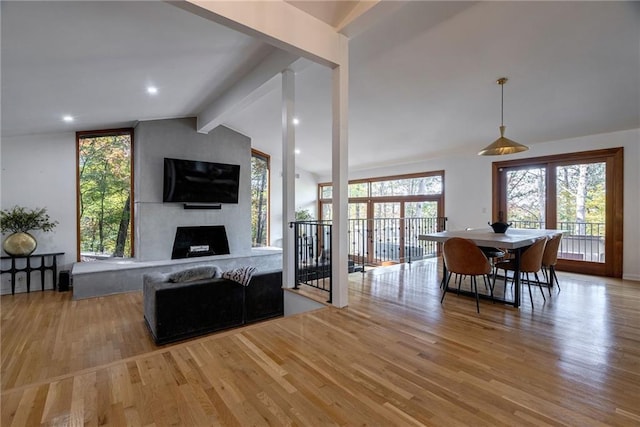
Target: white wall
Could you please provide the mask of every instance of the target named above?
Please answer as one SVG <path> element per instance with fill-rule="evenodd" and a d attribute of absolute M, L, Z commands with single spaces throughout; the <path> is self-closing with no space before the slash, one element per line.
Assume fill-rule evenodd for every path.
<path fill-rule="evenodd" d="M 250 212 L 246 206 L 250 203 L 249 183 L 250 175 L 250 139 L 225 128 L 213 131 L 208 135 L 196 134 L 189 121 L 194 119 L 179 119 L 187 122 L 197 142 L 188 142 L 184 137 L 180 141 L 155 138 L 135 159 L 145 166 L 135 172 L 137 179 L 147 175 L 149 180 L 135 195 L 136 200 L 153 203 L 144 205 L 152 209 L 136 207 L 136 219 L 141 221 L 150 220 L 155 225 L 158 211 L 169 212 L 169 217 L 185 225 L 226 224 L 232 254 L 242 255 L 250 252 Z M 46 233 L 37 231 L 33 233 L 38 242 L 37 252 L 64 252 L 65 256 L 59 259 L 59 269 L 70 269 L 77 258 L 76 235 L 76 153 L 75 132 L 45 135 L 29 135 L 1 138 L 0 157 L 2 172 L 0 176 L 0 209 L 6 209 L 18 204 L 29 208 L 46 207 L 51 219 L 60 222 L 52 232 Z M 224 205 L 221 211 L 183 211 L 181 204 L 164 208 L 156 203 L 162 199 L 162 157 L 192 158 L 199 155 L 203 149 L 219 162 L 241 163 L 241 184 L 240 199 L 246 201 L 245 205 Z M 163 254 L 158 255 L 153 248 L 148 250 L 146 259 L 170 258 L 173 233 L 170 237 L 171 243 L 157 241 L 156 237 L 161 235 L 143 226 L 145 235 L 152 245 L 162 246 Z M 10 293 L 10 276 L 4 273 L 0 286 L 0 293 Z M 19 274 L 15 292 L 27 291 L 23 273 Z M 32 288 L 40 289 L 39 273 L 32 275 Z M 45 279 L 46 288 L 53 288 L 49 271 Z M 153 144 L 166 148 L 157 154 L 153 153 Z M 159 126 L 159 122 L 142 122 L 139 126 Z M 233 237 L 229 227 L 240 230 Z M 143 146 L 145 139 L 135 140 L 136 151 L 138 142 Z M 3 261 L 2 268 L 8 268 L 8 261 Z M 168 131 L 164 135 L 170 138 L 172 133 Z M 154 187 L 159 182 L 160 190 Z M 174 148 L 167 148 L 168 143 Z M 140 249 L 145 250 L 144 243 Z"/>
<path fill-rule="evenodd" d="M 271 245 L 281 247 L 283 234 L 282 227 L 283 223 L 282 204 L 283 185 L 282 170 L 282 158 L 280 157 L 271 155 L 270 160 L 271 179 L 270 186 L 270 227 L 269 232 Z M 304 170 L 296 165 L 295 194 L 295 210 L 306 209 L 310 211 L 315 218 L 318 218 L 317 209 L 317 185 L 319 181 L 315 175 Z"/>
<path fill-rule="evenodd" d="M 45 135 L 32 135 L 2 138 L 0 149 L 1 162 L 0 189 L 0 208 L 5 210 L 17 205 L 30 208 L 45 207 L 51 219 L 60 222 L 52 232 L 44 233 L 38 230 L 32 233 L 38 241 L 37 252 L 64 252 L 65 256 L 59 259 L 59 269 L 70 269 L 76 258 L 76 170 L 75 133 Z M 10 292 L 9 275 L 5 274 L 2 278 L 0 293 Z M 16 284 L 16 291 L 26 291 L 26 284 L 22 272 Z M 32 276 L 32 288 L 40 289 L 39 273 Z M 47 271 L 46 288 L 53 287 L 49 277 L 51 273 Z M 7 261 L 3 261 L 3 269 L 8 267 Z M 7 236 L 3 234 L 2 241 Z"/>
<path fill-rule="evenodd" d="M 632 280 L 640 280 L 640 173 L 640 129 L 630 130 L 531 145 L 529 151 L 507 157 L 477 156 L 476 152 L 456 155 L 390 167 L 355 171 L 350 171 L 349 179 L 354 179 L 439 170 L 445 170 L 445 214 L 448 218 L 447 226 L 450 230 L 485 226 L 491 219 L 492 184 L 491 171 L 492 162 L 510 159 L 524 158 L 616 147 L 624 147 L 624 240 L 623 277 Z M 331 181 L 331 177 L 320 177 L 320 182 Z"/>

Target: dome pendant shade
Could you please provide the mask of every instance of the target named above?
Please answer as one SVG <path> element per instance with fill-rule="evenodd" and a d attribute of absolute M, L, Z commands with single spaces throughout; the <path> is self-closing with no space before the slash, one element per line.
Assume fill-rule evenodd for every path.
<path fill-rule="evenodd" d="M 501 136 L 496 140 L 478 153 L 478 155 L 502 155 L 511 154 L 528 150 L 528 147 L 525 146 L 507 138 L 504 135 L 505 126 L 503 124 L 500 128 L 500 132 Z"/>
<path fill-rule="evenodd" d="M 502 155 L 511 154 L 528 150 L 528 147 L 504 137 L 505 126 L 503 122 L 504 112 L 504 85 L 509 80 L 505 77 L 497 79 L 497 84 L 501 85 L 501 116 L 500 137 L 492 143 L 479 152 L 478 155 Z"/>

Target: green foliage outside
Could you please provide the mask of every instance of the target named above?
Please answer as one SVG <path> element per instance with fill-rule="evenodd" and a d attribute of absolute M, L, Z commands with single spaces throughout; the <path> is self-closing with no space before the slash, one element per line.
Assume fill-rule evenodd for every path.
<path fill-rule="evenodd" d="M 299 209 L 295 211 L 295 220 L 298 221 L 310 221 L 315 220 L 315 219 L 311 212 L 307 209 Z"/>
<path fill-rule="evenodd" d="M 587 164 L 557 167 L 558 222 L 565 222 L 604 223 L 606 218 L 605 163 Z"/>
<path fill-rule="evenodd" d="M 267 246 L 267 234 L 268 196 L 268 174 L 269 162 L 267 158 L 252 153 L 251 162 L 251 213 L 252 235 L 252 247 Z"/>
<path fill-rule="evenodd" d="M 546 220 L 546 172 L 544 168 L 530 168 L 521 170 L 509 171 L 507 174 L 507 215 L 505 219 L 507 222 L 516 221 L 529 221 L 544 224 Z"/>
<path fill-rule="evenodd" d="M 384 218 L 400 218 L 400 202 L 384 202 L 382 198 L 392 196 L 415 196 L 438 195 L 442 194 L 442 175 L 393 179 L 365 182 L 349 183 L 348 188 L 349 199 L 357 198 L 370 200 L 375 202 L 374 209 L 372 216 L 377 219 Z M 437 202 L 428 201 L 414 202 L 404 202 L 405 218 L 437 218 Z M 322 203 L 322 219 L 327 220 L 332 218 L 331 206 L 328 202 L 332 196 L 332 184 L 321 185 L 320 193 L 325 202 Z M 353 201 L 349 201 L 349 219 L 366 219 L 368 215 L 367 203 L 363 201 Z"/>
<path fill-rule="evenodd" d="M 438 195 L 442 193 L 442 177 L 438 175 L 431 176 L 382 180 L 378 181 L 350 183 L 348 186 L 348 198 L 354 198 L 383 197 L 390 196 Z M 332 198 L 332 184 L 321 185 L 320 193 L 322 199 L 328 199 Z"/>
<path fill-rule="evenodd" d="M 581 224 L 587 223 L 596 224 L 604 224 L 606 216 L 605 163 L 588 163 L 556 167 L 556 207 L 558 223 Z M 546 200 L 547 188 L 545 168 L 530 168 L 507 172 L 507 203 L 508 221 L 524 221 L 539 222 L 543 228 L 546 221 Z"/>
<path fill-rule="evenodd" d="M 131 257 L 130 209 L 131 169 L 131 139 L 129 133 L 81 138 L 79 142 L 79 171 L 80 193 L 79 197 L 80 243 L 82 253 L 120 257 Z"/>

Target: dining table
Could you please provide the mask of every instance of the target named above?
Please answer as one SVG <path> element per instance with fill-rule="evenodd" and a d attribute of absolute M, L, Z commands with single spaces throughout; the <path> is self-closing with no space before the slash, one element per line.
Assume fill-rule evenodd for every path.
<path fill-rule="evenodd" d="M 513 274 L 514 285 L 513 300 L 506 300 L 506 291 L 503 298 L 490 297 L 495 301 L 501 302 L 512 305 L 516 308 L 520 306 L 521 300 L 520 277 L 520 257 L 523 250 L 534 243 L 541 238 L 549 238 L 554 235 L 559 233 L 563 233 L 563 230 L 548 229 L 517 229 L 513 228 L 509 229 L 504 233 L 495 233 L 491 228 L 472 229 L 445 231 L 419 235 L 417 239 L 425 241 L 432 241 L 443 243 L 449 239 L 455 237 L 465 238 L 470 240 L 480 247 L 493 247 L 507 250 L 513 254 L 514 266 L 514 276 Z M 446 280 L 447 274 L 446 265 L 443 261 L 443 277 L 442 286 L 445 287 L 447 282 Z M 475 295 L 470 292 L 461 291 L 447 286 L 446 291 L 456 291 L 464 294 Z"/>

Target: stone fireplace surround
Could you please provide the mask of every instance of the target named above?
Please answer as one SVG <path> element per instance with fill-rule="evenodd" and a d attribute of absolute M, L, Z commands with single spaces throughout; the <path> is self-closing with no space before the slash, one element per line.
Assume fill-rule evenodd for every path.
<path fill-rule="evenodd" d="M 219 126 L 207 134 L 201 134 L 196 131 L 196 118 L 184 118 L 180 119 L 157 120 L 140 122 L 135 128 L 134 153 L 134 162 L 135 256 L 138 261 L 151 261 L 168 260 L 172 258 L 172 249 L 177 227 L 224 226 L 228 237 L 229 253 L 233 255 L 246 256 L 251 253 L 251 139 L 224 126 Z M 163 198 L 164 158 L 172 158 L 233 164 L 240 165 L 238 203 L 221 204 L 219 209 L 185 209 L 184 203 L 164 203 Z"/>

